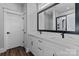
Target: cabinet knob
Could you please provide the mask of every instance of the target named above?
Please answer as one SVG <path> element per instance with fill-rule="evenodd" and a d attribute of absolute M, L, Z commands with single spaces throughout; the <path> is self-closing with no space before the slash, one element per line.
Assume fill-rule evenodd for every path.
<path fill-rule="evenodd" d="M 43 42 L 41 40 L 37 40 L 41 43 Z"/>
<path fill-rule="evenodd" d="M 10 34 L 10 32 L 7 32 L 7 34 Z"/>
<path fill-rule="evenodd" d="M 26 32 L 23 33 L 26 34 Z"/>

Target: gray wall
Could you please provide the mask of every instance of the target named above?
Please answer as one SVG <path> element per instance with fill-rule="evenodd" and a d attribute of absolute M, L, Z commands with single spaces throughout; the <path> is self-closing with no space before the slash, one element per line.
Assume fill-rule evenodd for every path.
<path fill-rule="evenodd" d="M 0 48 L 4 48 L 4 25 L 3 14 L 3 10 L 1 6 L 0 7 Z"/>

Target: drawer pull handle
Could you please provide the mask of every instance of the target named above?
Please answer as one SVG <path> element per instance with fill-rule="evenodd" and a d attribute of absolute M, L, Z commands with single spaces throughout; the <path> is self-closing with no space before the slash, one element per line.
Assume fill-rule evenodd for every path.
<path fill-rule="evenodd" d="M 39 50 L 43 50 L 42 49 L 38 47 Z"/>
<path fill-rule="evenodd" d="M 39 40 L 40 44 L 41 43 L 43 42 Z"/>
<path fill-rule="evenodd" d="M 33 40 L 31 43 L 32 47 L 33 45 Z"/>

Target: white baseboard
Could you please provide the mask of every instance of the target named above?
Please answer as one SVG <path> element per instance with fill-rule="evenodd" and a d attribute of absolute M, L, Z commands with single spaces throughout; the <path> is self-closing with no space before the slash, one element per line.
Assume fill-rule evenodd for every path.
<path fill-rule="evenodd" d="M 29 48 L 25 48 L 26 50 L 26 52 L 30 52 L 30 49 Z"/>
<path fill-rule="evenodd" d="M 0 51 L 0 53 L 2 53 L 6 51 L 4 48 L 1 48 Z"/>

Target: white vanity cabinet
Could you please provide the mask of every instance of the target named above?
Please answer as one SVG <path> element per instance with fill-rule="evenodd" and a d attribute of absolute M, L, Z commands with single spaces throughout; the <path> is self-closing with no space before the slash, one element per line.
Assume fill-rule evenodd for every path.
<path fill-rule="evenodd" d="M 43 38 L 33 35 L 32 36 L 31 34 L 27 36 L 29 37 L 28 40 L 30 39 L 29 46 L 31 47 L 29 47 L 31 52 L 36 56 L 73 56 L 77 55 L 77 50 L 75 49 L 79 49 L 77 47 L 72 44 L 72 46 L 71 43 L 65 44 L 67 43 L 65 39 L 67 38 L 63 39 L 58 37 L 58 40 L 56 36 L 56 39 L 54 36 L 53 39 L 47 39 Z M 69 46 L 71 45 L 71 47 Z"/>
<path fill-rule="evenodd" d="M 53 56 L 54 54 L 54 49 L 52 48 L 54 48 L 52 44 L 43 40 L 42 38 L 37 37 L 33 35 L 29 35 L 30 38 L 28 40 L 30 39 L 31 41 L 32 42 L 28 44 L 31 44 L 29 45 L 30 47 L 30 51 L 36 56 Z M 32 46 L 30 46 L 30 45 L 31 45 Z"/>

